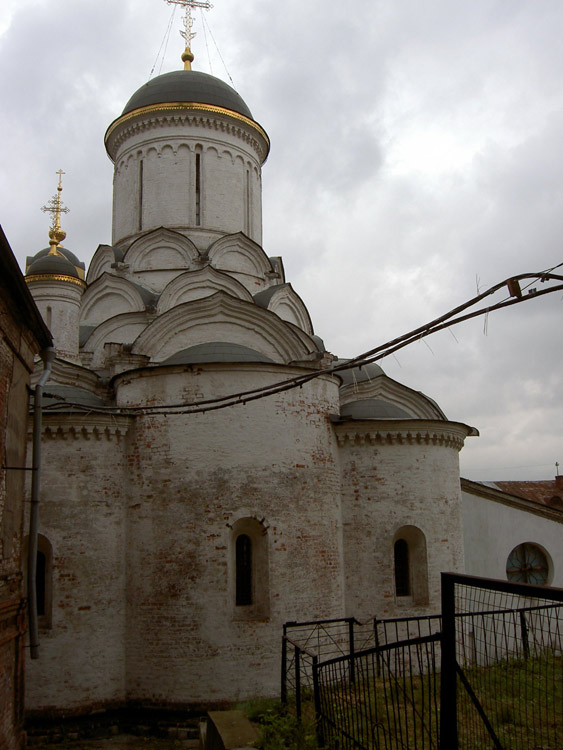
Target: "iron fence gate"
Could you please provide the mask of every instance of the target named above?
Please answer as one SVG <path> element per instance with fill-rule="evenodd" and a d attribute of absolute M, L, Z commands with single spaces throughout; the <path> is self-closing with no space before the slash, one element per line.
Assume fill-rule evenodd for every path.
<path fill-rule="evenodd" d="M 314 707 L 320 746 L 349 750 L 393 749 L 494 750 L 553 750 L 563 747 L 563 590 L 452 574 L 442 574 L 442 615 L 356 622 L 353 618 L 303 623 L 288 623 L 284 631 L 282 659 L 282 699 L 293 693 L 298 717 L 307 698 Z"/>
<path fill-rule="evenodd" d="M 514 750 L 554 749 L 563 747 L 563 590 L 548 587 L 492 580 L 460 575 L 442 574 L 441 738 L 443 748 Z"/>
<path fill-rule="evenodd" d="M 438 749 L 439 710 L 439 690 L 437 658 L 440 633 L 379 646 L 356 654 L 352 661 L 347 657 L 339 657 L 313 665 L 318 740 L 321 748 L 329 741 L 331 745 L 343 750 L 369 748 L 391 750 L 395 748 L 418 748 L 422 750 Z"/>

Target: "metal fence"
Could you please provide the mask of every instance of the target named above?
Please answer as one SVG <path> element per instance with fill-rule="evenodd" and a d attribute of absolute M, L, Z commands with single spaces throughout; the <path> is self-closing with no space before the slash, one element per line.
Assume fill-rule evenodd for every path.
<path fill-rule="evenodd" d="M 439 689 L 436 648 L 441 634 L 434 634 L 383 645 L 355 654 L 353 661 L 346 657 L 340 657 L 314 665 L 315 703 L 319 744 L 322 748 L 327 742 L 343 750 L 359 748 L 419 748 L 423 750 L 437 747 L 439 719 Z"/>
<path fill-rule="evenodd" d="M 361 624 L 353 618 L 285 624 L 282 656 L 282 699 L 295 694 L 295 710 L 300 718 L 304 704 L 314 705 L 320 746 L 348 749 L 434 748 L 474 750 L 552 750 L 563 747 L 563 590 L 448 574 L 442 574 L 442 615 L 372 620 Z"/>
<path fill-rule="evenodd" d="M 441 629 L 441 619 L 439 615 L 396 618 L 372 618 L 362 623 L 354 618 L 346 618 L 284 623 L 283 629 L 282 646 L 281 693 L 282 702 L 287 703 L 289 695 L 294 697 L 297 716 L 301 715 L 302 701 L 313 695 L 313 663 L 327 660 L 345 655 L 351 662 L 353 671 L 353 657 L 358 652 L 408 639 L 434 634 Z"/>
<path fill-rule="evenodd" d="M 463 576 L 442 574 L 442 608 L 443 624 L 441 682 L 441 735 L 443 748 L 528 750 L 563 748 L 563 591 L 559 589 Z"/>
<path fill-rule="evenodd" d="M 352 658 L 356 650 L 355 643 L 356 631 L 361 625 L 354 617 L 300 622 L 288 622 L 283 625 L 281 683 L 281 698 L 283 703 L 288 703 L 288 696 L 293 696 L 296 715 L 300 720 L 304 701 L 312 698 L 314 690 L 313 677 L 313 669 L 319 660 L 325 660 L 338 656 L 346 655 L 348 659 Z"/>

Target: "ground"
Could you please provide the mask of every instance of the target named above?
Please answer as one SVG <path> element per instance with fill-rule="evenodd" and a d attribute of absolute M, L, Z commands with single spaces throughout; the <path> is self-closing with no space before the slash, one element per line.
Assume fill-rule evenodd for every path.
<path fill-rule="evenodd" d="M 56 741 L 35 746 L 44 750 L 166 750 L 194 750 L 199 747 L 199 742 L 195 740 L 162 739 L 146 738 L 122 734 L 108 739 L 92 739 Z"/>

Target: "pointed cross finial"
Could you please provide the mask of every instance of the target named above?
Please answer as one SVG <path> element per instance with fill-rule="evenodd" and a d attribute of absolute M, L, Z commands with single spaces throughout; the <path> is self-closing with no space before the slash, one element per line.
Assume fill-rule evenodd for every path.
<path fill-rule="evenodd" d="M 166 0 L 167 4 L 173 4 L 182 6 L 186 9 L 183 24 L 185 29 L 180 31 L 180 35 L 184 38 L 186 46 L 182 58 L 185 70 L 191 70 L 191 63 L 194 57 L 191 51 L 191 42 L 197 33 L 193 31 L 193 26 L 192 9 L 197 8 L 208 10 L 214 6 L 207 0 Z"/>
<path fill-rule="evenodd" d="M 59 177 L 57 188 L 57 194 L 53 196 L 41 210 L 52 214 L 51 227 L 49 233 L 50 255 L 55 255 L 59 254 L 57 249 L 60 244 L 66 237 L 66 233 L 61 229 L 60 218 L 62 213 L 68 213 L 69 209 L 61 202 L 62 182 L 62 175 L 66 173 L 60 168 L 56 173 Z"/>

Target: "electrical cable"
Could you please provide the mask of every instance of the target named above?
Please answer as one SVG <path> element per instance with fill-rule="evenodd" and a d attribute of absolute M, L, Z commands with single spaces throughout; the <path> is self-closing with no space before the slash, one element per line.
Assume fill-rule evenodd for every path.
<path fill-rule="evenodd" d="M 341 372 L 373 363 L 427 336 L 476 317 L 558 291 L 563 291 L 563 283 L 539 291 L 535 290 L 524 296 L 506 298 L 497 303 L 467 313 L 463 312 L 513 282 L 528 279 L 532 280 L 528 286 L 535 280 L 544 283 L 548 281 L 563 281 L 563 276 L 543 271 L 535 274 L 522 274 L 506 279 L 426 324 L 344 362 L 289 378 L 264 386 L 223 396 L 191 402 L 186 402 L 148 406 L 92 407 L 66 400 L 62 397 L 56 397 L 63 400 L 67 406 L 95 413 L 107 413 L 123 415 L 168 415 L 207 412 L 249 402 L 302 386 L 308 382 L 324 375 L 337 375 Z M 57 405 L 51 405 L 43 410 L 53 410 Z M 558 269 L 563 263 L 552 267 Z"/>

